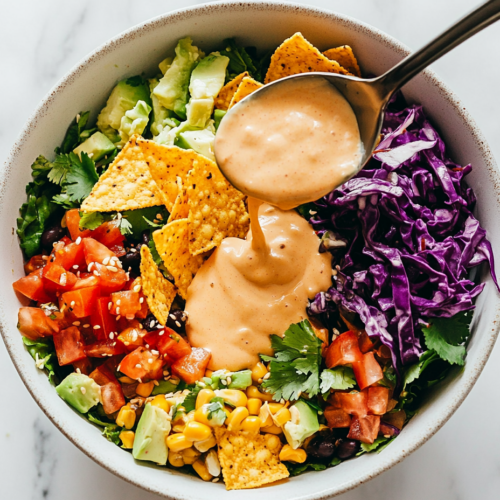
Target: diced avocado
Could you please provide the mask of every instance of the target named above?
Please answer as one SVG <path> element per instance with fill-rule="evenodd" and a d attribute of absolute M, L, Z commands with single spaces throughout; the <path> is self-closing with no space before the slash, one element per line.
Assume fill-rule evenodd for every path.
<path fill-rule="evenodd" d="M 187 131 L 180 133 L 176 139 L 174 144 L 183 149 L 192 149 L 200 154 L 205 156 L 215 162 L 215 157 L 213 151 L 213 147 L 215 136 L 211 130 L 207 129 L 199 130 Z"/>
<path fill-rule="evenodd" d="M 290 409 L 293 419 L 285 424 L 283 430 L 288 443 L 293 449 L 297 449 L 303 444 L 304 440 L 315 433 L 319 430 L 319 425 L 317 413 L 306 403 L 302 401 L 297 401 Z M 295 414 L 298 418 L 294 418 Z"/>
<path fill-rule="evenodd" d="M 117 143 L 120 139 L 118 131 L 121 125 L 122 119 L 126 112 L 134 108 L 138 101 L 142 100 L 149 105 L 151 104 L 150 93 L 147 83 L 143 81 L 141 77 L 137 76 L 120 81 L 112 91 L 107 101 L 106 105 L 101 111 L 97 119 L 97 128 L 108 137 L 112 142 Z"/>
<path fill-rule="evenodd" d="M 186 112 L 187 110 L 187 121 L 189 125 L 202 129 L 206 124 L 210 118 L 214 105 L 214 98 L 203 98 L 195 99 L 191 98 L 191 99 L 187 105 Z"/>
<path fill-rule="evenodd" d="M 164 75 L 168 69 L 169 69 L 172 64 L 173 60 L 173 57 L 168 57 L 161 61 L 158 66 L 162 74 Z"/>
<path fill-rule="evenodd" d="M 226 69 L 229 62 L 229 58 L 215 53 L 203 58 L 194 69 L 191 75 L 189 89 L 192 99 L 215 98 L 218 94 L 224 84 L 226 73 Z"/>
<path fill-rule="evenodd" d="M 174 121 L 170 116 L 173 113 L 162 106 L 153 92 L 159 82 L 157 79 L 150 79 L 149 82 L 151 93 L 151 95 L 153 116 L 150 129 L 154 137 L 158 135 L 166 129 L 167 132 L 178 125 L 178 121 Z"/>
<path fill-rule="evenodd" d="M 81 413 L 87 413 L 89 410 L 100 402 L 100 388 L 94 380 L 84 374 L 78 373 L 71 373 L 55 388 L 60 397 Z"/>
<path fill-rule="evenodd" d="M 221 121 L 227 112 L 227 111 L 219 109 L 216 109 L 214 112 L 214 122 L 215 130 L 217 131 Z"/>
<path fill-rule="evenodd" d="M 163 380 L 159 382 L 157 386 L 156 384 L 151 394 L 153 396 L 160 394 L 166 394 L 177 391 L 177 384 L 175 384 L 169 380 L 167 381 Z"/>
<path fill-rule="evenodd" d="M 133 109 L 126 112 L 121 121 L 119 132 L 121 140 L 118 146 L 122 146 L 126 144 L 132 135 L 137 134 L 142 134 L 148 124 L 151 107 L 144 101 L 140 100 Z"/>
<path fill-rule="evenodd" d="M 109 140 L 110 139 L 100 132 L 96 132 L 86 140 L 76 148 L 75 147 L 74 152 L 80 157 L 82 152 L 86 153 L 91 157 L 93 161 L 97 161 L 106 155 L 114 151 L 116 147 L 114 143 Z"/>
<path fill-rule="evenodd" d="M 243 390 L 252 385 L 251 370 L 244 370 L 236 372 L 231 374 L 231 382 L 228 386 L 229 389 L 239 389 Z"/>
<path fill-rule="evenodd" d="M 162 409 L 148 403 L 145 406 L 136 430 L 132 453 L 134 458 L 138 460 L 147 460 L 162 465 L 166 465 L 168 454 L 168 450 L 166 444 L 166 438 L 170 432 L 171 426 L 168 414 Z"/>
<path fill-rule="evenodd" d="M 196 63 L 200 58 L 200 52 L 198 48 L 192 45 L 192 41 L 190 37 L 180 39 L 175 49 L 175 57 L 161 80 L 152 93 L 158 98 L 161 105 L 167 109 L 174 111 L 180 117 L 186 119 L 186 105 L 188 101 L 188 89 L 191 73 Z"/>

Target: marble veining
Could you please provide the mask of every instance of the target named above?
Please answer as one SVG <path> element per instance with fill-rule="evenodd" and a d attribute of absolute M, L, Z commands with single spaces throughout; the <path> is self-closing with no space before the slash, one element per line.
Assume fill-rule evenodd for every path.
<path fill-rule="evenodd" d="M 28 117 L 40 100 L 66 71 L 97 46 L 118 33 L 138 23 L 171 10 L 204 2 L 193 0 L 151 0 L 145 3 L 126 0 L 82 0 L 75 2 L 60 0 L 20 0 L 8 2 L 4 0 L 0 20 L 0 158 L 4 158 Z M 448 500 L 499 499 L 500 483 L 500 426 L 496 425 L 500 409 L 497 384 L 500 374 L 500 347 L 497 346 L 473 391 L 448 423 L 426 444 L 402 463 L 368 483 L 339 497 L 343 500 L 431 499 Z M 115 477 L 95 464 L 66 439 L 49 421 L 33 401 L 18 376 L 0 341 L 0 374 L 3 408 L 0 414 L 0 500 L 87 500 L 91 498 L 113 500 L 151 500 L 155 497 Z M 436 72 L 462 100 L 484 133 L 496 157 L 500 158 L 500 100 L 498 96 L 500 23 L 489 28 L 432 66 Z M 337 11 L 378 27 L 415 49 L 478 4 L 478 0 L 421 0 L 417 3 L 404 0 L 303 0 L 308 4 Z"/>

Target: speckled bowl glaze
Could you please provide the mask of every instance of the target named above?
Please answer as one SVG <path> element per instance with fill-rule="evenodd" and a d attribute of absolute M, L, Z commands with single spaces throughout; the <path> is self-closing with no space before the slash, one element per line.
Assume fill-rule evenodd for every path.
<path fill-rule="evenodd" d="M 295 4 L 270 2 L 225 2 L 204 5 L 170 13 L 133 28 L 100 47 L 66 75 L 40 104 L 28 122 L 12 150 L 1 173 L 0 210 L 0 274 L 5 281 L 0 290 L 0 324 L 4 340 L 13 361 L 28 390 L 53 423 L 77 446 L 96 462 L 120 477 L 147 490 L 169 498 L 182 499 L 224 500 L 229 498 L 266 500 L 321 499 L 342 493 L 363 483 L 398 463 L 429 439 L 452 415 L 470 391 L 484 367 L 498 334 L 500 298 L 486 268 L 480 273 L 487 286 L 478 299 L 473 324 L 474 334 L 468 348 L 467 364 L 463 370 L 457 370 L 430 395 L 428 402 L 394 442 L 380 454 L 366 455 L 326 471 L 309 473 L 257 490 L 227 492 L 223 484 L 205 483 L 196 478 L 135 461 L 132 456 L 102 437 L 98 429 L 88 423 L 61 400 L 25 350 L 16 326 L 19 301 L 9 285 L 23 275 L 23 261 L 14 228 L 19 207 L 25 196 L 24 186 L 30 179 L 30 165 L 39 153 L 50 156 L 63 137 L 66 127 L 78 111 L 90 109 L 95 113 L 101 108 L 114 84 L 121 78 L 150 70 L 171 51 L 179 38 L 189 34 L 204 51 L 216 46 L 226 37 L 235 36 L 242 42 L 263 49 L 274 48 L 298 30 L 321 49 L 347 43 L 353 47 L 365 72 L 379 74 L 392 66 L 408 53 L 408 49 L 392 38 L 372 27 L 335 13 Z M 473 163 L 474 169 L 467 179 L 478 195 L 477 216 L 487 230 L 494 248 L 500 248 L 499 174 L 489 149 L 482 135 L 459 101 L 431 71 L 426 71 L 405 87 L 406 98 L 422 104 L 442 133 L 454 159 L 461 164 Z"/>

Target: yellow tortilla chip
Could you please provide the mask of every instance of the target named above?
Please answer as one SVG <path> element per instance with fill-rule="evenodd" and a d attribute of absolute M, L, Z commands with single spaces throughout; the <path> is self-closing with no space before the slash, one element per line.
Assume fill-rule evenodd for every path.
<path fill-rule="evenodd" d="M 153 237 L 157 250 L 169 272 L 173 277 L 179 293 L 185 300 L 187 296 L 187 290 L 192 281 L 194 276 L 201 266 L 203 262 L 203 256 L 192 256 L 189 250 L 189 232 L 187 219 L 181 219 L 172 222 L 166 225 L 160 230 L 154 232 Z"/>
<path fill-rule="evenodd" d="M 109 167 L 100 177 L 89 195 L 81 205 L 81 210 L 85 212 L 101 211 L 99 212 L 131 210 L 165 204 L 165 197 L 156 184 L 151 175 L 142 153 L 141 149 L 138 145 L 140 139 L 135 135 L 123 148 Z"/>
<path fill-rule="evenodd" d="M 164 277 L 158 268 L 153 259 L 151 252 L 147 246 L 144 244 L 141 248 L 141 259 L 140 268 L 143 294 L 145 295 L 149 308 L 161 325 L 166 325 L 171 305 L 177 293 L 174 285 Z"/>
<path fill-rule="evenodd" d="M 349 72 L 358 77 L 361 77 L 361 73 L 359 65 L 351 47 L 348 45 L 345 45 L 330 49 L 322 53 L 329 59 L 333 60 L 337 62 L 345 69 Z"/>
<path fill-rule="evenodd" d="M 178 194 L 171 211 L 168 221 L 168 223 L 172 222 L 176 220 L 188 218 L 189 211 L 186 188 L 184 186 L 181 178 L 177 177 Z"/>
<path fill-rule="evenodd" d="M 248 76 L 248 72 L 245 71 L 237 76 L 232 80 L 225 85 L 220 91 L 215 100 L 215 108 L 227 111 L 233 97 L 241 82 L 244 78 Z"/>
<path fill-rule="evenodd" d="M 229 109 L 256 90 L 262 87 L 263 85 L 250 77 L 246 77 L 242 79 L 242 80 L 231 100 L 229 105 Z"/>
<path fill-rule="evenodd" d="M 315 47 L 304 38 L 301 33 L 296 33 L 290 38 L 284 41 L 282 45 L 278 47 L 272 56 L 269 68 L 265 80 L 265 84 L 291 75 L 310 72 L 327 72 L 343 74 L 349 73 L 335 61 L 331 60 L 326 57 Z"/>
<path fill-rule="evenodd" d="M 189 249 L 192 255 L 198 255 L 220 245 L 223 239 L 227 237 L 235 237 L 244 238 L 248 232 L 249 224 L 249 216 L 244 203 L 244 195 L 228 182 L 214 162 L 201 156 L 190 172 L 186 181 L 189 210 Z"/>
<path fill-rule="evenodd" d="M 281 443 L 278 437 L 274 435 L 251 434 L 239 431 L 228 431 L 223 428 L 216 428 L 215 432 L 218 445 L 218 456 L 227 490 L 254 488 L 289 477 L 289 473 L 286 467 L 279 459 L 279 452 L 281 448 Z"/>

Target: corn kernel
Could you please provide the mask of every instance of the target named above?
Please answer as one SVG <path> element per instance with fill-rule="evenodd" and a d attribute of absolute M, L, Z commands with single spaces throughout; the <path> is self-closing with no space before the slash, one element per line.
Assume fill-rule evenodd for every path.
<path fill-rule="evenodd" d="M 179 452 L 183 450 L 192 446 L 192 442 L 186 439 L 185 435 L 182 433 L 170 434 L 166 439 L 166 444 L 170 451 Z"/>
<path fill-rule="evenodd" d="M 267 368 L 266 367 L 262 362 L 259 362 L 253 367 L 252 372 L 252 381 L 257 382 L 263 378 L 268 372 Z"/>
<path fill-rule="evenodd" d="M 249 398 L 247 402 L 247 406 L 250 415 L 258 415 L 260 411 L 260 409 L 262 405 L 262 400 L 257 398 Z"/>
<path fill-rule="evenodd" d="M 192 466 L 193 468 L 204 481 L 210 481 L 213 477 L 208 471 L 208 469 L 203 461 L 198 459 L 198 460 L 193 463 Z"/>
<path fill-rule="evenodd" d="M 116 420 L 116 424 L 127 429 L 132 429 L 135 423 L 136 418 L 136 414 L 134 410 L 128 405 L 124 405 L 119 412 Z"/>
<path fill-rule="evenodd" d="M 149 397 L 153 390 L 155 386 L 153 381 L 145 383 L 139 383 L 136 388 L 136 393 L 140 396 L 145 397 Z"/>
<path fill-rule="evenodd" d="M 271 413 L 274 414 L 276 413 L 283 408 L 284 408 L 284 405 L 279 403 L 274 402 L 270 402 L 268 405 Z"/>
<path fill-rule="evenodd" d="M 229 431 L 236 431 L 240 430 L 241 424 L 243 420 L 249 416 L 248 408 L 244 407 L 238 407 L 234 409 L 234 410 L 226 420 L 226 424 Z"/>
<path fill-rule="evenodd" d="M 202 389 L 198 394 L 196 400 L 196 407 L 195 405 L 196 410 L 200 408 L 205 404 L 206 404 L 210 403 L 211 399 L 215 397 L 215 394 L 213 390 L 209 389 Z"/>
<path fill-rule="evenodd" d="M 207 451 L 217 445 L 217 443 L 215 438 L 213 435 L 206 440 L 194 442 L 193 445 L 196 449 L 202 453 L 206 452 Z"/>
<path fill-rule="evenodd" d="M 131 384 L 136 382 L 136 381 L 127 376 L 123 376 L 118 379 L 118 380 L 124 384 Z"/>
<path fill-rule="evenodd" d="M 208 425 L 193 420 L 187 423 L 183 432 L 186 438 L 190 441 L 202 441 L 209 438 L 213 434 L 211 429 Z"/>
<path fill-rule="evenodd" d="M 261 426 L 264 427 L 269 426 L 273 424 L 272 415 L 269 409 L 269 405 L 267 402 L 262 405 L 260 409 L 259 416 L 261 420 Z"/>
<path fill-rule="evenodd" d="M 159 407 L 168 413 L 170 410 L 171 406 L 169 402 L 167 402 L 164 396 L 165 395 L 159 395 L 155 396 L 153 400 L 149 403 L 153 406 Z"/>
<path fill-rule="evenodd" d="M 272 395 L 267 393 L 263 393 L 259 391 L 259 389 L 255 386 L 249 386 L 246 390 L 246 394 L 248 398 L 257 398 L 262 400 L 263 401 L 269 401 L 267 402 L 273 401 Z"/>
<path fill-rule="evenodd" d="M 294 450 L 289 444 L 284 445 L 279 454 L 279 459 L 282 461 L 291 461 L 297 463 L 304 463 L 307 458 L 307 453 L 302 449 L 298 449 Z"/>
<path fill-rule="evenodd" d="M 170 450 L 168 454 L 168 460 L 170 464 L 174 467 L 181 467 L 185 465 L 183 457 L 180 452 L 174 452 Z"/>
<path fill-rule="evenodd" d="M 273 417 L 273 419 L 276 425 L 283 427 L 287 422 L 291 420 L 291 416 L 290 412 L 287 408 L 283 408 L 277 412 Z"/>
<path fill-rule="evenodd" d="M 191 447 L 181 451 L 180 454 L 182 457 L 184 464 L 188 465 L 192 465 L 199 458 L 201 454 L 199 451 Z"/>
<path fill-rule="evenodd" d="M 280 438 L 276 435 L 272 434 L 266 434 L 264 435 L 266 442 L 267 447 L 272 453 L 278 452 L 281 448 L 281 442 Z"/>
<path fill-rule="evenodd" d="M 211 378 L 213 373 L 213 371 L 212 370 L 208 370 L 208 368 L 205 372 L 205 377 Z"/>
<path fill-rule="evenodd" d="M 282 428 L 274 424 L 264 427 L 261 428 L 261 431 L 265 433 L 269 433 L 277 435 L 281 434 L 283 432 Z"/>
<path fill-rule="evenodd" d="M 234 389 L 224 389 L 215 391 L 215 395 L 224 399 L 225 402 L 235 407 L 245 407 L 248 399 L 246 394 L 242 391 Z"/>
<path fill-rule="evenodd" d="M 257 416 L 249 416 L 243 420 L 241 424 L 240 429 L 241 431 L 245 431 L 255 433 L 259 432 L 262 423 L 261 419 Z"/>
<path fill-rule="evenodd" d="M 135 437 L 135 433 L 132 431 L 122 431 L 119 435 L 119 437 L 123 444 L 123 448 L 129 449 L 133 448 L 133 445 Z"/>

